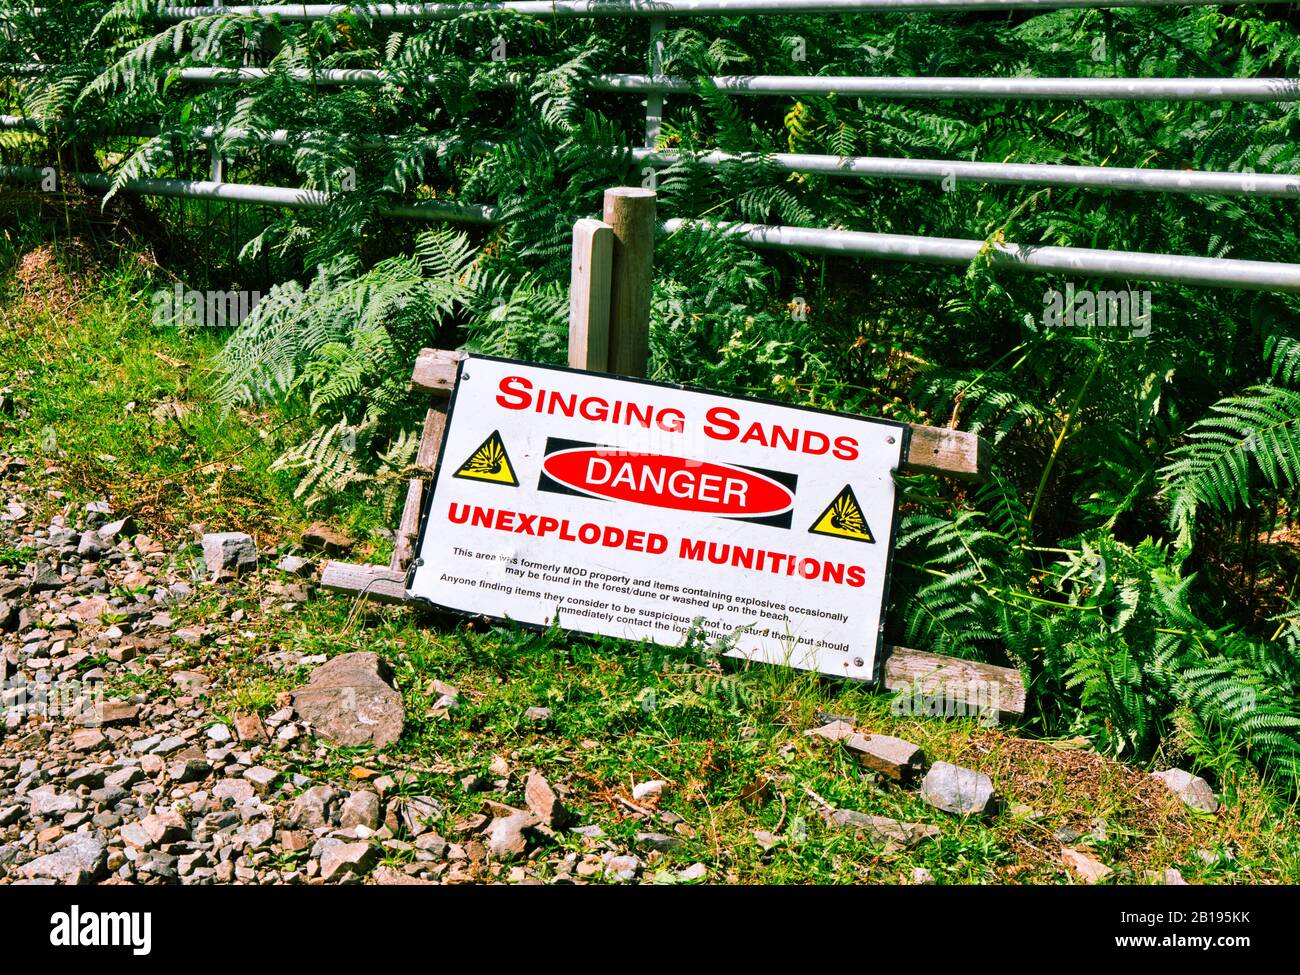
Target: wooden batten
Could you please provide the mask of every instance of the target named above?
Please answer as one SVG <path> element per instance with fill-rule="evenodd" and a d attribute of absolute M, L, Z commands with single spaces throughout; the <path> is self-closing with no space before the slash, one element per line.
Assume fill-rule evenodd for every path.
<path fill-rule="evenodd" d="M 887 651 L 883 683 L 886 690 L 915 695 L 939 705 L 946 701 L 963 706 L 970 714 L 991 711 L 1008 718 L 1020 718 L 1025 714 L 1026 692 L 1022 677 L 1017 669 L 968 660 L 902 647 L 889 647 Z"/>
<path fill-rule="evenodd" d="M 932 473 L 968 480 L 985 480 L 989 474 L 991 454 L 987 441 L 975 434 L 952 429 L 912 424 L 908 451 L 902 468 L 909 473 Z"/>
<path fill-rule="evenodd" d="M 435 396 L 449 397 L 456 383 L 458 366 L 464 354 L 458 351 L 431 349 L 421 349 L 416 362 L 411 381 L 412 388 L 424 389 Z"/>
<path fill-rule="evenodd" d="M 447 414 L 445 402 L 438 402 L 427 411 L 422 433 L 415 460 L 415 467 L 422 473 L 409 481 L 408 491 L 394 545 L 394 551 L 391 566 L 394 570 L 404 571 L 414 554 L 414 547 L 419 528 L 425 493 L 426 485 L 434 470 L 445 429 Z"/>

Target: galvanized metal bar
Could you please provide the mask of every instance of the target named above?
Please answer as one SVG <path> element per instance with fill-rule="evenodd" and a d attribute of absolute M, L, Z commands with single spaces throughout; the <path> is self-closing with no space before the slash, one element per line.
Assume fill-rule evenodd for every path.
<path fill-rule="evenodd" d="M 162 19 L 181 20 L 212 15 L 275 16 L 285 21 L 307 21 L 331 18 L 351 13 L 382 21 L 448 20 L 472 13 L 505 12 L 544 18 L 696 16 L 847 14 L 871 12 L 1052 10 L 1061 9 L 1190 6 L 1221 6 L 1221 0 L 502 0 L 498 2 L 395 4 L 390 3 L 249 5 L 181 6 L 158 11 Z M 1238 0 L 1245 5 L 1287 3 L 1291 0 Z"/>
<path fill-rule="evenodd" d="M 855 76 L 719 76 L 697 79 L 628 74 L 607 74 L 593 77 L 593 90 L 615 92 L 693 92 L 701 81 L 735 95 L 856 95 L 880 98 L 979 99 L 1009 100 L 1084 99 L 1136 101 L 1197 101 L 1256 102 L 1300 101 L 1300 78 L 1198 78 L 1176 79 L 1136 78 L 1018 78 Z"/>
<path fill-rule="evenodd" d="M 656 146 L 660 132 L 664 110 L 664 95 L 660 92 L 648 92 L 646 98 L 646 124 L 645 147 L 652 148 Z M 666 27 L 666 19 L 661 16 L 651 18 L 650 25 L 651 63 L 649 68 L 653 76 L 661 75 L 663 68 L 663 56 L 664 48 L 662 34 Z"/>
<path fill-rule="evenodd" d="M 379 86 L 388 82 L 390 76 L 387 71 L 372 69 L 290 69 L 282 73 L 296 81 L 325 85 Z M 278 73 L 266 68 L 252 67 L 189 67 L 180 69 L 177 73 L 181 80 L 200 83 L 235 84 L 251 81 L 263 80 Z"/>
<path fill-rule="evenodd" d="M 634 149 L 631 154 L 634 162 L 665 166 L 688 160 L 711 168 L 727 165 L 769 166 L 784 172 L 820 173 L 835 176 L 971 183 L 1175 193 L 1300 198 L 1300 174 L 1272 174 L 1040 164 L 1002 163 L 778 153 L 767 156 L 743 156 L 719 152 L 691 155 L 675 152 Z"/>
<path fill-rule="evenodd" d="M 257 204 L 304 210 L 325 208 L 333 199 L 335 194 L 316 190 L 259 185 L 173 179 L 143 178 L 126 181 L 121 190 L 137 194 Z M 469 224 L 489 225 L 498 222 L 496 207 L 448 203 L 440 201 L 421 201 L 414 203 L 388 206 L 380 210 L 385 216 Z M 43 172 L 35 167 L 0 166 L 0 179 L 24 183 L 39 183 L 43 178 Z M 66 173 L 84 189 L 106 191 L 112 187 L 112 178 L 104 174 Z"/>
<path fill-rule="evenodd" d="M 895 98 L 1022 100 L 1078 99 L 1137 101 L 1281 102 L 1300 101 L 1300 78 L 1199 78 L 1177 79 L 1131 78 L 999 78 L 864 76 L 717 76 L 701 79 L 629 74 L 605 74 L 592 78 L 593 91 L 657 94 L 693 92 L 701 81 L 735 95 L 764 96 L 844 95 Z M 389 72 L 376 69 L 292 69 L 286 73 L 296 81 L 325 85 L 379 86 L 389 81 Z M 198 83 L 238 83 L 265 79 L 274 73 L 266 68 L 217 68 L 197 67 L 179 69 L 180 79 Z M 652 102 L 647 102 L 647 132 L 651 127 Z"/>
<path fill-rule="evenodd" d="M 886 259 L 937 265 L 967 265 L 987 249 L 993 264 L 1010 270 L 1030 272 L 1060 272 L 1086 276 L 1110 277 L 1141 281 L 1157 281 L 1186 285 L 1300 293 L 1300 264 L 1280 263 L 1081 248 L 1010 244 L 989 245 L 986 241 L 740 223 L 731 224 L 678 218 L 665 221 L 663 231 L 670 234 L 692 227 L 736 237 L 754 248 Z"/>

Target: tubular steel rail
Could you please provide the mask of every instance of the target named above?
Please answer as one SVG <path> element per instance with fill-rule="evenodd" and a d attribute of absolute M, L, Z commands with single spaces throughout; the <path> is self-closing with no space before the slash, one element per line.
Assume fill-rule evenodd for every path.
<path fill-rule="evenodd" d="M 610 74 L 593 77 L 591 88 L 596 91 L 659 94 L 694 92 L 701 83 L 729 93 L 758 96 L 781 95 L 836 94 L 896 98 L 1027 100 L 1071 99 L 1145 101 L 1283 102 L 1300 101 L 1300 79 L 1253 79 L 1203 78 L 1173 79 L 1089 78 L 974 78 L 949 77 L 923 78 L 879 76 L 721 76 L 699 79 L 630 74 Z M 381 69 L 291 69 L 281 74 L 300 82 L 327 85 L 379 86 L 391 81 L 391 73 Z M 188 67 L 177 70 L 180 80 L 201 83 L 239 83 L 266 79 L 276 74 L 272 69 L 255 67 Z"/>
<path fill-rule="evenodd" d="M 1293 175 L 1039 164 L 994 163 L 883 157 L 852 157 L 829 155 L 781 153 L 748 157 L 719 152 L 696 155 L 646 149 L 633 149 L 632 160 L 665 167 L 686 160 L 715 169 L 731 163 L 765 164 L 781 171 L 839 176 L 1015 185 L 1217 195 L 1247 195 L 1300 199 L 1300 174 Z"/>
<path fill-rule="evenodd" d="M 851 76 L 722 76 L 698 79 L 629 74 L 597 75 L 592 88 L 599 91 L 653 93 L 693 93 L 701 83 L 737 95 L 829 95 L 833 94 L 895 98 L 1030 100 L 1070 99 L 1144 101 L 1280 102 L 1300 101 L 1300 79 L 1230 79 L 1222 78 L 1146 79 L 1101 77 L 1069 78 L 1002 78 Z"/>
<path fill-rule="evenodd" d="M 1214 0 L 501 0 L 497 2 L 387 4 L 184 5 L 155 12 L 169 21 L 227 15 L 307 21 L 351 15 L 382 21 L 448 20 L 469 14 L 498 13 L 544 18 L 649 17 L 653 53 L 649 74 L 603 74 L 590 79 L 591 91 L 645 95 L 647 147 L 631 149 L 630 160 L 655 168 L 689 160 L 703 166 L 764 165 L 784 171 L 867 178 L 946 181 L 1129 191 L 1261 196 L 1284 199 L 1300 198 L 1300 174 L 1267 174 L 803 154 L 741 155 L 714 152 L 692 155 L 655 149 L 666 94 L 693 94 L 706 85 L 737 96 L 845 95 L 874 98 L 1123 100 L 1127 101 L 1300 102 L 1300 78 L 1025 78 L 773 76 L 666 77 L 660 71 L 661 36 L 667 18 L 682 16 L 810 15 L 929 11 L 994 11 L 1222 5 Z M 995 265 L 1023 271 L 1067 271 L 1113 277 L 1300 293 L 1300 265 L 1215 258 L 1007 244 L 992 249 L 985 241 L 675 219 L 664 224 L 667 232 L 693 227 L 730 235 L 758 248 L 864 256 L 938 264 L 966 264 L 986 252 Z M 333 196 L 323 191 L 225 183 L 216 178 L 209 181 L 137 179 L 120 187 L 129 192 L 313 209 L 327 206 Z M 383 211 L 392 216 L 483 224 L 497 222 L 496 208 L 426 201 Z M 287 76 L 308 84 L 381 86 L 394 78 L 383 69 L 288 70 Z M 183 67 L 178 78 L 191 83 L 238 84 L 287 74 L 264 68 Z M 29 167 L 0 167 L 0 178 L 39 183 L 42 171 Z M 87 189 L 108 190 L 112 178 L 97 174 L 69 174 Z M 261 144 L 291 145 L 295 133 L 281 129 L 257 138 Z M 27 119 L 0 115 L 0 128 L 41 130 Z M 13 74 L 39 74 L 47 65 L 24 65 L 7 68 Z M 211 125 L 194 134 L 213 144 L 222 130 Z M 1291 0 L 1238 0 L 1243 4 L 1287 3 Z M 213 175 L 223 171 L 213 145 Z"/>
<path fill-rule="evenodd" d="M 469 13 L 513 13 L 541 18 L 622 17 L 655 17 L 709 15 L 829 15 L 875 12 L 1051 10 L 1064 9 L 1235 5 L 1216 0 L 502 0 L 495 2 L 400 4 L 363 3 L 341 4 L 226 5 L 182 6 L 161 10 L 160 15 L 169 20 L 183 20 L 213 15 L 276 16 L 285 21 L 305 21 L 327 19 L 347 14 L 359 14 L 377 20 L 447 20 Z M 1284 4 L 1292 0 L 1239 0 L 1243 5 Z"/>
<path fill-rule="evenodd" d="M 986 241 L 740 223 L 728 224 L 710 221 L 675 218 L 665 221 L 661 227 L 666 234 L 688 229 L 703 229 L 737 237 L 756 248 L 838 255 L 865 256 L 930 264 L 967 265 L 985 252 L 995 266 L 1022 271 L 1062 271 L 1091 275 L 1207 286 L 1300 293 L 1300 264 L 1294 264 L 1069 247 L 1004 244 L 991 245 Z"/>
<path fill-rule="evenodd" d="M 120 190 L 136 194 L 268 205 L 301 210 L 324 209 L 337 196 L 324 191 L 211 181 L 151 178 L 126 180 Z M 418 201 L 382 208 L 383 215 L 402 218 L 489 226 L 499 221 L 495 207 L 451 203 L 440 201 Z M 48 174 L 38 167 L 0 166 L 0 181 L 40 184 Z M 106 191 L 113 186 L 113 178 L 103 174 L 69 172 L 63 175 L 87 190 Z"/>

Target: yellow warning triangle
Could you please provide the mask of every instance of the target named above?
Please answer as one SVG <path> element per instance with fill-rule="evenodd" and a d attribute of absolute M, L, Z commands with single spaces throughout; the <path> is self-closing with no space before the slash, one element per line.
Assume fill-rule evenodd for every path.
<path fill-rule="evenodd" d="M 819 534 L 871 543 L 875 541 L 861 508 L 850 486 L 846 485 L 809 529 L 810 533 Z"/>
<path fill-rule="evenodd" d="M 518 486 L 518 482 L 512 467 L 499 431 L 494 431 L 470 456 L 455 473 L 454 477 Z"/>

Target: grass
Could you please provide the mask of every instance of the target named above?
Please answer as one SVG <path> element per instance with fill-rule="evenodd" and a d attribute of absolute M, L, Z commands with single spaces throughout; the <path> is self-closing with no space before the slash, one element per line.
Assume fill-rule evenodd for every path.
<path fill-rule="evenodd" d="M 894 715 L 887 698 L 860 687 L 770 667 L 734 667 L 697 644 L 665 650 L 573 636 L 422 617 L 407 609 L 373 607 L 321 593 L 293 613 L 276 610 L 285 580 L 268 571 L 221 590 L 200 585 L 198 598 L 172 611 L 179 624 L 201 622 L 230 637 L 227 646 L 169 647 L 175 664 L 205 669 L 214 682 L 207 701 L 214 716 L 273 712 L 279 695 L 302 682 L 309 668 L 274 669 L 266 655 L 285 650 L 305 656 L 376 650 L 392 663 L 407 707 L 407 731 L 383 756 L 311 742 L 273 757 L 287 772 L 348 784 L 381 771 L 398 777 L 400 793 L 435 796 L 447 811 L 437 829 L 450 839 L 463 839 L 457 825 L 484 811 L 484 795 L 466 793 L 459 781 L 469 773 L 496 780 L 503 761 L 513 774 L 503 801 L 520 804 L 522 776 L 535 767 L 563 791 L 576 821 L 632 846 L 639 831 L 674 829 L 684 845 L 669 854 L 650 854 L 649 877 L 677 883 L 680 868 L 702 861 L 713 879 L 741 883 L 900 883 L 922 866 L 940 883 L 1074 883 L 1059 859 L 1063 835 L 1116 869 L 1115 882 L 1142 882 L 1146 871 L 1176 867 L 1190 881 L 1265 883 L 1300 881 L 1300 835 L 1292 803 L 1252 776 L 1228 784 L 1218 816 L 1194 815 L 1141 770 L 1103 758 L 1075 742 L 1031 741 L 972 720 L 937 720 Z M 167 540 L 178 567 L 197 557 L 189 524 L 252 531 L 263 550 L 285 545 L 314 517 L 291 500 L 292 484 L 270 471 L 283 415 L 250 412 L 227 416 L 207 393 L 207 368 L 223 336 L 153 325 L 147 296 L 159 274 L 130 251 L 112 263 L 83 257 L 81 275 L 66 272 L 75 244 L 25 246 L 20 240 L 0 285 L 0 386 L 11 385 L 24 416 L 0 417 L 0 438 L 37 466 L 54 465 L 46 493 L 31 495 L 45 516 L 103 496 L 136 515 L 142 531 Z M 930 759 L 955 762 L 989 773 L 1005 802 L 996 816 L 984 820 L 949 817 L 860 767 L 841 746 L 804 734 L 826 712 L 851 715 L 860 727 L 917 741 Z M 890 851 L 823 820 L 824 804 L 940 827 L 941 836 L 909 850 Z M 120 671 L 110 694 L 175 694 L 161 673 Z M 460 706 L 447 716 L 432 715 L 437 679 L 458 687 Z M 380 515 L 345 503 L 333 513 L 347 525 L 379 524 Z M 583 837 L 564 833 L 546 858 L 590 852 Z M 669 783 L 662 797 L 632 801 L 633 786 L 655 778 Z M 679 817 L 674 825 L 647 825 L 634 807 L 653 806 Z M 553 716 L 540 724 L 524 716 L 532 707 L 549 707 Z M 382 555 L 383 541 L 367 538 L 360 557 Z M 25 551 L 7 550 L 0 561 L 25 561 Z M 238 625 L 228 623 L 236 608 L 247 614 Z"/>

